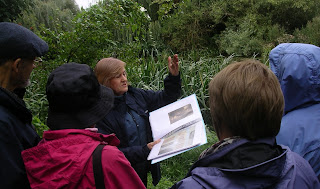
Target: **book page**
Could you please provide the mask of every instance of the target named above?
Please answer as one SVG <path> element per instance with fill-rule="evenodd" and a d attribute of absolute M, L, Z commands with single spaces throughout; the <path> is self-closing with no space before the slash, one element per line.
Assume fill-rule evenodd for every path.
<path fill-rule="evenodd" d="M 161 138 L 168 133 L 182 125 L 187 123 L 198 118 L 202 118 L 202 117 L 198 104 L 195 94 L 194 94 L 168 105 L 161 108 L 152 112 L 150 112 L 150 116 L 149 118 L 153 136 L 153 139 L 156 140 Z"/>
<path fill-rule="evenodd" d="M 203 133 L 203 124 L 201 120 L 197 120 L 197 122 L 194 122 L 185 127 L 182 128 L 173 133 L 171 133 L 163 137 L 159 143 L 154 146 L 148 157 L 148 160 L 165 156 L 169 154 L 193 147 L 201 144 L 202 141 L 201 141 Z"/>
<path fill-rule="evenodd" d="M 186 148 L 186 149 L 180 151 L 174 152 L 165 156 L 159 157 L 155 157 L 157 158 L 152 159 L 151 164 L 154 164 L 164 160 L 180 154 L 196 147 L 207 143 L 206 131 L 205 127 L 202 128 L 201 137 L 199 137 L 201 140 L 200 144 L 190 148 Z M 202 121 L 203 123 L 203 120 Z M 204 126 L 204 123 L 203 124 Z"/>

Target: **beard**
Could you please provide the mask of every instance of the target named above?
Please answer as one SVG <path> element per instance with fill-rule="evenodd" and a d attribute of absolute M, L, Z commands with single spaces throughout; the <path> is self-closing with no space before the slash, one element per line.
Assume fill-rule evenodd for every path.
<path fill-rule="evenodd" d="M 17 87 L 15 88 L 25 88 L 31 85 L 30 77 L 31 76 L 27 77 L 22 73 L 20 74 L 19 74 L 17 78 L 16 79 L 16 80 L 14 84 L 16 85 L 13 85 Z"/>
<path fill-rule="evenodd" d="M 28 79 L 27 80 L 23 82 L 21 87 L 24 88 L 30 86 L 31 84 L 30 78 Z"/>

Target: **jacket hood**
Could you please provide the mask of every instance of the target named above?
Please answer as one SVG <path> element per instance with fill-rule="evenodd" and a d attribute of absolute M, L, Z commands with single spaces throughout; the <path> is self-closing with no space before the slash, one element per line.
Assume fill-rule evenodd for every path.
<path fill-rule="evenodd" d="M 76 186 L 76 184 L 80 182 L 87 168 L 91 161 L 89 161 L 94 150 L 101 143 L 103 143 L 114 146 L 119 144 L 119 141 L 115 135 L 105 135 L 81 129 L 64 129 L 66 130 L 46 131 L 44 132 L 43 139 L 36 147 L 23 151 L 22 155 L 28 176 L 29 180 L 33 187 L 40 188 L 44 186 L 48 188 L 55 186 L 61 188 L 68 186 Z"/>
<path fill-rule="evenodd" d="M 301 107 L 320 102 L 320 48 L 316 46 L 308 44 L 294 43 L 283 43 L 274 48 L 270 53 L 269 57 L 270 61 L 270 67 L 277 77 L 280 83 L 282 91 L 284 96 L 285 102 L 285 113 Z"/>
<path fill-rule="evenodd" d="M 264 139 L 260 139 L 256 141 L 250 141 L 246 139 L 242 139 L 227 146 L 221 149 L 214 154 L 205 157 L 197 161 L 193 166 L 197 167 L 188 173 L 196 180 L 206 180 L 209 188 L 252 188 L 253 185 L 258 184 L 262 188 L 267 188 L 272 186 L 276 184 L 281 176 L 283 169 L 283 165 L 286 159 L 285 155 L 287 150 L 284 150 L 280 155 L 275 158 L 244 168 L 229 169 L 227 168 L 218 168 L 210 164 L 213 162 L 222 162 L 219 160 L 226 161 L 230 161 L 226 155 L 230 153 L 233 150 L 237 150 L 238 147 L 248 144 L 266 144 L 271 146 L 276 145 L 274 138 L 266 138 Z M 231 156 L 237 156 L 242 158 L 235 158 L 239 160 L 233 163 L 245 165 L 249 162 L 252 156 L 255 156 L 255 152 L 247 151 L 245 155 L 237 152 Z M 235 178 L 231 179 L 230 180 L 229 176 L 235 174 Z M 235 183 L 239 183 L 239 185 L 235 187 Z M 242 165 L 235 165 L 232 167 L 240 166 Z M 243 177 L 239 177 L 240 174 Z"/>
<path fill-rule="evenodd" d="M 307 188 L 305 183 L 300 183 L 300 178 L 303 174 L 308 175 L 309 173 L 312 183 L 307 183 L 311 185 L 316 186 L 318 181 L 310 173 L 311 168 L 306 161 L 296 154 L 291 152 L 289 148 L 285 146 L 277 146 L 283 150 L 278 156 L 263 162 L 244 168 L 232 169 L 220 168 L 215 166 L 211 167 L 210 162 L 215 161 L 224 160 L 225 155 L 242 145 L 247 144 L 252 142 L 245 139 L 240 140 L 228 145 L 216 152 L 198 160 L 187 175 L 187 178 L 179 182 L 178 185 L 190 186 L 190 188 L 201 185 L 204 188 Z M 276 140 L 267 138 L 260 141 L 253 141 L 256 143 L 272 144 Z M 255 155 L 254 151 L 247 155 Z M 242 157 L 241 159 L 245 161 L 246 159 Z M 238 163 L 242 163 L 240 160 Z M 307 170 L 305 172 L 301 170 Z"/>
<path fill-rule="evenodd" d="M 53 130 L 45 131 L 43 134 L 43 141 L 41 142 L 48 142 L 52 140 L 63 139 L 64 139 L 67 137 L 71 138 L 69 139 L 76 138 L 72 136 L 74 135 L 78 135 L 78 134 L 89 137 L 88 138 L 88 140 L 98 141 L 102 143 L 108 144 L 114 146 L 115 146 L 119 145 L 120 141 L 119 140 L 115 135 L 116 134 L 106 135 L 102 134 L 83 129 L 63 129 L 61 130 Z M 83 143 L 79 141 L 78 141 L 78 143 Z"/>

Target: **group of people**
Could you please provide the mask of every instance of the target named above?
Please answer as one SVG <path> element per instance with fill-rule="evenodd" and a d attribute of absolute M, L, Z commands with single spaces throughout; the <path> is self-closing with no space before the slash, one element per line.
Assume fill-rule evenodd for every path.
<path fill-rule="evenodd" d="M 32 117 L 23 100 L 24 90 L 30 83 L 30 75 L 37 62 L 48 50 L 48 44 L 29 30 L 15 23 L 1 22 L 0 27 L 0 159 L 1 168 L 0 177 L 2 188 L 147 188 L 147 174 L 151 172 L 153 185 L 157 185 L 161 177 L 159 163 L 151 164 L 147 157 L 152 147 L 160 141 L 153 140 L 149 119 L 150 112 L 175 101 L 181 96 L 181 84 L 178 55 L 168 58 L 169 75 L 164 79 L 164 90 L 159 91 L 145 90 L 130 86 L 127 79 L 126 63 L 116 58 L 102 58 L 92 70 L 88 65 L 76 63 L 66 63 L 53 70 L 47 79 L 46 92 L 49 105 L 47 123 L 49 130 L 44 132 L 41 140 L 31 123 Z M 270 52 L 270 68 L 256 60 L 248 59 L 230 64 L 214 76 L 209 85 L 209 101 L 213 127 L 218 137 L 219 141 L 201 153 L 198 159 L 191 167 L 185 178 L 175 184 L 170 188 L 320 188 L 320 133 L 317 128 L 320 123 L 320 48 L 309 44 L 288 43 L 279 45 Z"/>

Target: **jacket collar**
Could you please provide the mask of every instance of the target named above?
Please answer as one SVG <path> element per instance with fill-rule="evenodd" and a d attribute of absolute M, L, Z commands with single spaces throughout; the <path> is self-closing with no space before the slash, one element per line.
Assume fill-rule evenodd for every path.
<path fill-rule="evenodd" d="M 31 123 L 32 119 L 32 115 L 30 110 L 26 108 L 24 101 L 21 99 L 15 94 L 8 90 L 1 87 L 0 88 L 0 104 L 5 107 L 13 113 L 11 114 L 13 114 L 23 121 L 27 123 Z"/>
<path fill-rule="evenodd" d="M 204 157 L 195 162 L 190 169 L 188 174 L 189 176 L 191 172 L 194 168 L 199 167 L 205 167 L 209 166 L 212 162 L 216 161 L 224 156 L 228 153 L 240 146 L 244 144 L 250 143 L 253 144 L 265 144 L 272 145 L 270 146 L 276 145 L 276 141 L 275 137 L 272 137 L 268 138 L 264 138 L 253 141 L 251 141 L 247 139 L 241 138 L 230 144 L 226 146 L 225 146 L 214 153 Z"/>
<path fill-rule="evenodd" d="M 82 129 L 63 129 L 61 130 L 53 130 L 45 131 L 43 134 L 43 138 L 45 141 L 49 141 L 62 138 L 67 137 L 78 134 L 85 135 L 95 139 L 95 140 L 100 141 L 103 143 L 104 143 L 115 146 L 119 145 L 120 143 L 119 139 L 114 135 L 116 134 L 105 135 L 100 133 L 94 132 L 88 130 Z"/>

